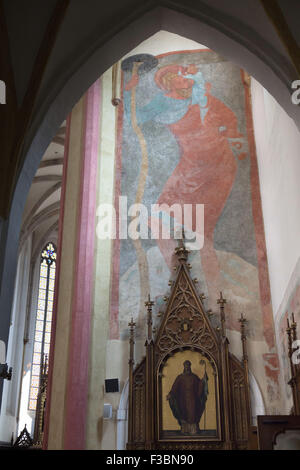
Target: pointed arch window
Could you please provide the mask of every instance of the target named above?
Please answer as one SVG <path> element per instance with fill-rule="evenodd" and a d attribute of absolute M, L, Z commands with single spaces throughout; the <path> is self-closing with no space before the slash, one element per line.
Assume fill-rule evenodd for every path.
<path fill-rule="evenodd" d="M 56 248 L 54 244 L 49 241 L 42 251 L 40 265 L 39 284 L 38 299 L 35 329 L 31 375 L 29 402 L 29 410 L 36 410 L 42 364 L 45 363 L 45 357 L 49 354 L 51 331 L 53 305 L 54 289 L 56 269 Z"/>

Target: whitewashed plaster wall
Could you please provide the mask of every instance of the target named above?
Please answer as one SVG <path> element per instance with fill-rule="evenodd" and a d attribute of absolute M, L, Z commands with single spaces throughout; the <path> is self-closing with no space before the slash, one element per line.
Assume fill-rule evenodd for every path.
<path fill-rule="evenodd" d="M 144 41 L 138 46 L 128 53 L 122 60 L 130 56 L 141 53 L 146 54 L 158 55 L 174 51 L 186 50 L 190 50 L 207 49 L 206 45 L 202 45 L 195 41 L 188 39 L 176 34 L 165 31 L 159 31 L 148 39 Z"/>
<path fill-rule="evenodd" d="M 40 256 L 45 244 L 44 240 L 42 239 L 38 241 L 37 249 L 33 254 L 31 261 L 32 276 L 31 283 L 28 287 L 29 295 L 28 314 L 27 323 L 25 326 L 24 337 L 26 341 L 24 345 L 22 381 L 19 400 L 20 400 L 17 418 L 17 433 L 19 434 L 23 430 L 25 425 L 33 438 L 36 412 L 28 409 L 30 389 L 31 371 L 33 355 L 36 321 L 39 289 L 40 269 Z M 53 232 L 48 239 L 57 246 L 57 232 Z"/>
<path fill-rule="evenodd" d="M 32 360 L 34 341 L 39 283 L 40 259 L 40 254 L 44 244 L 44 240 L 42 239 L 36 242 L 39 249 L 32 253 L 32 233 L 25 242 L 19 254 L 18 267 L 15 288 L 14 299 L 6 361 L 9 366 L 13 368 L 12 380 L 4 383 L 3 397 L 1 409 L 0 432 L 0 441 L 5 442 L 10 442 L 13 434 L 14 441 L 26 425 L 28 431 L 33 435 L 35 418 L 35 412 L 28 409 Z M 49 238 L 53 243 L 57 244 L 57 233 L 53 232 Z"/>
<path fill-rule="evenodd" d="M 112 240 L 96 237 L 95 246 L 95 281 L 92 316 L 89 381 L 89 397 L 87 419 L 86 448 L 90 450 L 102 448 L 115 448 L 115 436 L 109 433 L 109 445 L 105 446 L 107 430 L 102 418 L 103 406 L 107 402 L 104 391 L 104 379 L 110 378 L 118 358 L 114 356 L 107 357 L 107 343 L 109 324 L 110 290 L 111 262 Z M 112 68 L 102 75 L 102 88 L 101 109 L 99 153 L 97 207 L 103 204 L 113 204 L 114 196 L 115 145 L 116 110 L 111 102 L 112 96 Z M 96 211 L 96 221 L 97 227 L 99 222 L 99 212 Z M 106 361 L 108 361 L 108 370 L 106 373 Z M 107 427 L 110 429 L 111 421 Z"/>
<path fill-rule="evenodd" d="M 29 237 L 21 251 L 19 257 L 15 286 L 15 290 L 13 306 L 11 318 L 9 339 L 7 351 L 6 361 L 13 370 L 12 379 L 4 381 L 2 405 L 1 408 L 0 434 L 0 441 L 6 442 L 10 442 L 12 435 L 16 438 L 17 428 L 17 419 L 21 384 L 22 370 L 23 342 L 26 314 L 26 309 L 28 290 L 28 284 L 30 268 L 31 244 L 31 237 Z"/>
<path fill-rule="evenodd" d="M 300 168 L 300 134 L 294 122 L 286 113 L 277 102 L 256 80 L 252 79 L 252 96 L 253 116 L 261 193 L 270 279 L 273 310 L 276 323 L 276 316 L 288 285 L 290 279 L 300 255 L 300 188 L 299 184 Z"/>

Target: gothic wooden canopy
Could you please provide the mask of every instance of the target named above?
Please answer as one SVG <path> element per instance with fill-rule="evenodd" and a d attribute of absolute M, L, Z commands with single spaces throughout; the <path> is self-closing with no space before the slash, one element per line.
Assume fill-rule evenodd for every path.
<path fill-rule="evenodd" d="M 251 424 L 251 418 L 247 355 L 244 328 L 245 319 L 241 316 L 241 337 L 243 349 L 243 358 L 242 363 L 229 352 L 229 342 L 226 336 L 224 306 L 226 302 L 221 293 L 218 302 L 220 306 L 220 327 L 214 328 L 203 305 L 203 295 L 199 296 L 189 272 L 191 267 L 187 262 L 188 252 L 182 239 L 175 251 L 178 259 L 178 265 L 165 312 L 155 338 L 152 329 L 152 307 L 154 303 L 149 298 L 146 304 L 148 314 L 147 319 L 146 355 L 140 363 L 134 367 L 134 321 L 130 322 L 129 399 L 128 449 L 160 449 L 164 450 L 199 449 L 247 449 Z"/>

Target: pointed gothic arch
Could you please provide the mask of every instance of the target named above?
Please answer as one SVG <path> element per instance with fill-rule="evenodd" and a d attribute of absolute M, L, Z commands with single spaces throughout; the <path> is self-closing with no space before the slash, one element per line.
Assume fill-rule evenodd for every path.
<path fill-rule="evenodd" d="M 128 16 L 115 26 L 114 32 L 108 37 L 99 35 L 81 44 L 81 54 L 76 50 L 75 55 L 70 54 L 65 59 L 66 68 L 55 69 L 55 74 L 44 83 L 45 87 L 39 97 L 34 118 L 26 138 L 20 171 L 13 198 L 9 219 L 1 227 L 1 245 L 3 253 L 3 261 L 0 267 L 0 281 L 5 271 L 7 283 L 4 294 L 1 299 L 1 310 L 8 313 L 1 319 L 2 339 L 7 343 L 9 327 L 9 314 L 12 302 L 13 288 L 17 258 L 14 251 L 19 235 L 24 204 L 24 194 L 28 193 L 31 182 L 41 158 L 55 132 L 79 98 L 101 74 L 138 44 L 160 30 L 174 32 L 206 44 L 246 69 L 263 84 L 295 120 L 299 115 L 299 107 L 291 105 L 289 85 L 294 78 L 292 69 L 284 57 L 274 48 L 255 33 L 252 29 L 203 3 L 199 2 L 197 11 L 174 4 L 172 8 L 148 5 L 135 12 L 128 12 Z"/>

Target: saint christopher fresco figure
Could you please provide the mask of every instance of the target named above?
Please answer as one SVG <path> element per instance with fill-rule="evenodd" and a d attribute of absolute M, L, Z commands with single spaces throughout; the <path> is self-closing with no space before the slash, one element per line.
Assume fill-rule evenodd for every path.
<path fill-rule="evenodd" d="M 185 231 L 195 231 L 196 212 L 196 203 L 203 204 L 205 209 L 204 232 L 204 245 L 201 251 L 201 261 L 210 297 L 215 298 L 219 291 L 219 279 L 220 267 L 214 247 L 214 230 L 232 189 L 238 166 L 232 147 L 238 149 L 240 161 L 248 155 L 242 151 L 244 136 L 239 132 L 237 117 L 233 111 L 220 100 L 211 94 L 211 83 L 206 81 L 199 67 L 194 64 L 187 66 L 172 64 L 158 69 L 154 77 L 155 83 L 160 90 L 149 103 L 143 106 L 135 106 L 135 120 L 138 125 L 151 121 L 167 126 L 175 137 L 180 151 L 180 161 L 166 182 L 156 202 L 158 205 L 164 204 L 172 208 L 173 204 L 191 204 L 193 208 L 192 226 L 184 222 Z M 124 94 L 125 113 L 130 120 L 131 114 L 130 102 L 132 90 L 139 85 L 139 74 L 133 71 L 131 79 L 126 83 Z M 172 266 L 171 260 L 174 249 L 170 241 L 160 238 L 157 243 L 168 265 Z M 165 213 L 164 218 L 172 217 L 171 208 L 169 213 Z"/>
<path fill-rule="evenodd" d="M 191 367 L 191 362 L 187 359 L 183 364 L 184 368 L 183 373 L 177 376 L 171 389 L 171 390 L 167 396 L 168 401 L 173 414 L 180 426 L 182 434 L 193 435 L 197 434 L 200 430 L 198 426 L 205 408 L 208 392 L 208 378 L 206 370 L 202 379 L 192 372 Z M 199 364 L 205 364 L 205 361 L 201 360 Z"/>

